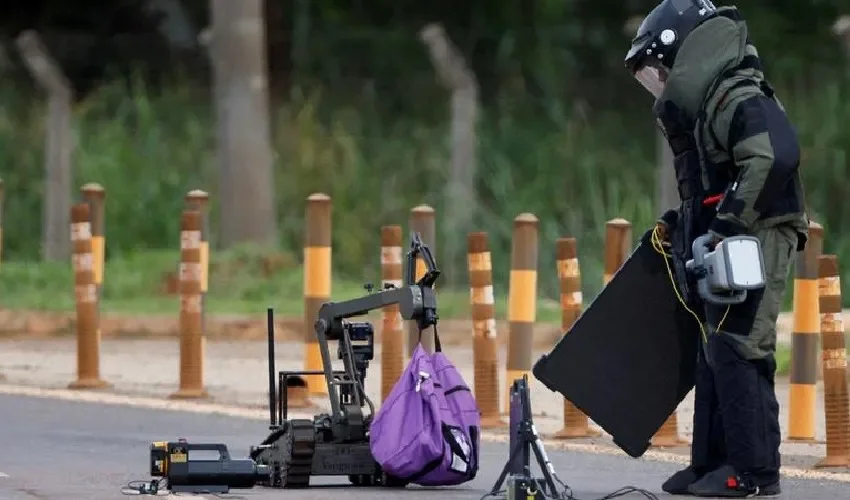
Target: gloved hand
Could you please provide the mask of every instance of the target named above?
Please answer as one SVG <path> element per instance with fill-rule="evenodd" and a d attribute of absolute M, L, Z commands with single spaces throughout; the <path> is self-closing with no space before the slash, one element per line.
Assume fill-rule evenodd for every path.
<path fill-rule="evenodd" d="M 653 110 L 660 127 L 668 142 L 674 155 L 677 156 L 687 151 L 696 151 L 696 142 L 693 135 L 695 124 L 693 120 L 688 119 L 686 115 L 671 101 L 665 100 L 654 105 Z"/>
<path fill-rule="evenodd" d="M 659 236 L 664 243 L 669 244 L 670 241 L 669 236 L 675 230 L 679 215 L 677 210 L 671 209 L 666 212 L 656 221 L 656 225 Z"/>
<path fill-rule="evenodd" d="M 709 231 L 710 238 L 706 244 L 710 250 L 714 250 L 717 245 L 722 241 L 723 237 L 716 233 Z"/>
<path fill-rule="evenodd" d="M 652 244 L 654 243 L 653 239 L 656 237 L 661 240 L 661 244 L 665 247 L 669 247 L 671 245 L 670 236 L 675 229 L 678 221 L 678 211 L 671 209 L 664 213 L 656 222 L 654 227 L 650 229 L 642 236 L 641 241 L 646 244 Z"/>

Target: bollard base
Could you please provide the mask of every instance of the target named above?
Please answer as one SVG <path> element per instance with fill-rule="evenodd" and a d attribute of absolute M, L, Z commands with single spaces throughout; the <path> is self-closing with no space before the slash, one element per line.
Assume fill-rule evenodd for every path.
<path fill-rule="evenodd" d="M 493 416 L 483 417 L 482 415 L 480 422 L 480 427 L 483 429 L 491 429 L 502 428 L 507 427 L 507 423 L 502 420 L 500 416 Z"/>
<path fill-rule="evenodd" d="M 588 426 L 583 428 L 566 427 L 552 435 L 552 439 L 558 440 L 577 439 L 582 438 L 599 437 L 603 433 L 596 429 Z"/>
<path fill-rule="evenodd" d="M 311 400 L 308 392 L 305 386 L 289 386 L 287 390 L 286 406 L 289 408 L 300 409 L 315 408 L 316 404 Z"/>
<path fill-rule="evenodd" d="M 113 387 L 110 383 L 98 378 L 86 378 L 82 379 L 78 379 L 68 385 L 68 389 L 76 390 L 97 389 L 107 389 Z"/>
<path fill-rule="evenodd" d="M 168 396 L 168 399 L 177 400 L 200 399 L 209 399 L 210 397 L 209 393 L 204 389 L 179 389 L 178 391 Z"/>
<path fill-rule="evenodd" d="M 817 462 L 814 466 L 816 468 L 841 467 L 850 467 L 850 455 L 839 455 L 837 456 L 828 456 L 824 458 Z"/>
<path fill-rule="evenodd" d="M 787 436 L 784 441 L 789 442 L 799 443 L 806 444 L 824 444 L 824 442 L 816 439 L 813 437 L 797 437 Z"/>
<path fill-rule="evenodd" d="M 652 448 L 670 448 L 686 446 L 690 444 L 690 441 L 682 438 L 678 436 L 661 436 L 657 437 L 653 437 L 650 442 Z"/>

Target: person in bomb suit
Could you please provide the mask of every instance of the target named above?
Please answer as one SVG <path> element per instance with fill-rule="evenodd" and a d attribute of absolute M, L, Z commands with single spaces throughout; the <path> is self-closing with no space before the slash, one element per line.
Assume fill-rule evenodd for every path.
<path fill-rule="evenodd" d="M 665 493 L 717 497 L 774 496 L 780 494 L 780 430 L 774 384 L 775 369 L 776 323 L 795 253 L 806 246 L 808 221 L 799 170 L 800 148 L 794 127 L 764 76 L 757 49 L 750 41 L 746 24 L 736 7 L 716 7 L 708 0 L 663 0 L 649 13 L 638 30 L 624 62 L 629 72 L 655 97 L 653 112 L 672 149 L 681 205 L 660 217 L 655 230 L 672 252 L 678 287 L 701 321 L 704 333 L 697 356 L 691 465 L 670 477 L 662 486 Z M 701 302 L 683 268 L 695 237 L 709 233 L 713 244 L 732 235 L 752 235 L 760 239 L 765 267 L 765 287 L 750 291 L 745 302 L 730 307 Z"/>

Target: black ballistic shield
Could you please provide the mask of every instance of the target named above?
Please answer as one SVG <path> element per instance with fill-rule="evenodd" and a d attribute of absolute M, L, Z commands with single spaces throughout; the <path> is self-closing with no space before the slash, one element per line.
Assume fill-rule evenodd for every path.
<path fill-rule="evenodd" d="M 549 389 L 561 393 L 613 437 L 615 444 L 632 457 L 641 457 L 649 447 L 652 437 L 693 387 L 700 332 L 697 320 L 681 305 L 672 286 L 664 258 L 644 238 L 608 284 L 590 304 L 551 352 L 541 357 L 533 367 L 533 375 Z"/>

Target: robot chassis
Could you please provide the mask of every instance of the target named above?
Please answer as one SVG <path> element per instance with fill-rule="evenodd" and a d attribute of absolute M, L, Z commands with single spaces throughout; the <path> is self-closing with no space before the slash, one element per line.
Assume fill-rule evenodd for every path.
<path fill-rule="evenodd" d="M 323 371 L 280 371 L 275 378 L 273 312 L 268 309 L 269 387 L 270 434 L 260 445 L 251 448 L 250 456 L 259 466 L 267 466 L 270 471 L 269 477 L 258 480 L 258 485 L 277 488 L 301 488 L 309 486 L 311 476 L 347 476 L 352 485 L 360 486 L 405 487 L 406 481 L 384 473 L 370 452 L 369 429 L 375 410 L 364 389 L 367 368 L 374 352 L 374 326 L 367 322 L 351 322 L 345 320 L 391 305 L 398 305 L 403 319 L 416 321 L 420 331 L 437 323 L 437 306 L 433 286 L 440 274 L 429 248 L 423 244 L 418 233 L 413 233 L 408 253 L 405 286 L 397 289 L 389 285 L 383 290 L 348 301 L 323 303 L 314 326 L 321 353 Z M 313 419 L 288 419 L 288 384 L 292 378 L 322 374 L 326 380 L 331 409 L 330 413 L 316 415 Z M 331 339 L 338 341 L 337 357 L 343 362 L 343 370 L 334 372 L 328 343 Z M 422 259 L 427 267 L 424 276 L 415 282 L 416 258 Z M 364 415 L 364 403 L 369 406 L 370 414 Z"/>

